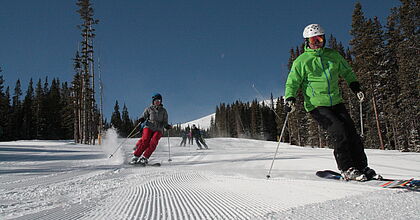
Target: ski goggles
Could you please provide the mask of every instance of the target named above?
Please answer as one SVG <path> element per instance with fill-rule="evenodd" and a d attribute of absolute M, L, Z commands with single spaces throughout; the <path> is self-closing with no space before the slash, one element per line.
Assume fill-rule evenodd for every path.
<path fill-rule="evenodd" d="M 324 37 L 321 35 L 317 35 L 319 36 L 315 36 L 308 38 L 309 43 L 313 44 L 317 42 L 317 41 L 321 43 L 324 42 Z"/>

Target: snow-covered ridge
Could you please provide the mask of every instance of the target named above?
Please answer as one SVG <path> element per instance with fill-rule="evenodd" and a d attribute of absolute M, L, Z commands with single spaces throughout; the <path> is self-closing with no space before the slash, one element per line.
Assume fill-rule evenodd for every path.
<path fill-rule="evenodd" d="M 212 113 L 212 114 L 202 117 L 198 119 L 187 122 L 180 124 L 182 129 L 186 127 L 189 126 L 191 127 L 194 124 L 198 127 L 202 129 L 209 129 L 210 127 L 211 118 L 215 119 L 215 113 Z M 269 99 L 267 100 L 259 101 L 259 104 L 263 104 L 267 106 L 271 106 L 271 99 Z M 278 99 L 277 98 L 273 98 L 273 103 L 275 109 L 277 102 Z"/>
<path fill-rule="evenodd" d="M 194 123 L 198 128 L 206 130 L 210 128 L 211 117 L 212 119 L 212 116 L 214 121 L 215 117 L 215 113 L 208 115 L 198 119 L 192 121 L 186 122 L 181 124 L 181 128 L 185 128 L 185 127 L 189 126 L 191 127 Z"/>

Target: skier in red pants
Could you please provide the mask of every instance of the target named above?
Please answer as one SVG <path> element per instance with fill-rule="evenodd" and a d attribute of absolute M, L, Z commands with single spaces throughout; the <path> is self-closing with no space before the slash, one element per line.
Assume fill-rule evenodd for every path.
<path fill-rule="evenodd" d="M 148 160 L 157 147 L 159 140 L 163 134 L 163 128 L 171 130 L 172 126 L 168 124 L 168 115 L 166 110 L 162 104 L 162 97 L 158 92 L 152 96 L 152 105 L 145 109 L 143 114 L 139 121 L 141 123 L 146 122 L 141 138 L 136 144 L 136 150 L 134 151 L 132 159 L 129 164 L 141 164 L 146 165 L 148 162 Z"/>

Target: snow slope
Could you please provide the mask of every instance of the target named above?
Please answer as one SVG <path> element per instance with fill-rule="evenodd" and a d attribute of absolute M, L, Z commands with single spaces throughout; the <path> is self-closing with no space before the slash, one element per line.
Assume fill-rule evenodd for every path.
<path fill-rule="evenodd" d="M 181 128 L 184 128 L 188 126 L 189 125 L 190 127 L 194 124 L 200 128 L 203 129 L 209 129 L 210 127 L 211 118 L 215 119 L 215 117 L 216 113 L 212 113 L 212 114 L 202 117 L 198 119 L 180 124 Z M 260 101 L 259 102 L 260 104 L 264 104 L 263 103 L 267 106 L 271 106 L 271 99 L 266 100 Z M 277 103 L 277 99 L 273 99 L 273 103 L 274 107 L 274 109 Z"/>
<path fill-rule="evenodd" d="M 210 127 L 211 117 L 215 118 L 215 113 L 208 115 L 198 119 L 188 122 L 181 124 L 181 128 L 186 128 L 184 127 L 190 126 L 190 127 L 194 124 L 201 129 L 209 129 Z"/>
<path fill-rule="evenodd" d="M 336 168 L 331 149 L 305 148 L 281 144 L 269 181 L 266 177 L 277 143 L 243 139 L 219 138 L 206 140 L 211 150 L 199 151 L 193 146 L 179 147 L 180 138 L 163 138 L 151 159 L 162 162 L 162 167 L 135 167 L 127 164 L 135 139 L 116 139 L 115 134 L 110 133 L 102 146 L 90 146 L 75 144 L 65 141 L 32 141 L 0 142 L 0 219 L 417 219 L 420 214 L 420 193 L 398 189 L 384 189 L 356 183 L 320 179 L 314 175 L 316 170 Z M 371 166 L 386 177 L 397 178 L 420 177 L 420 154 L 391 151 L 367 150 Z M 123 147 L 111 159 L 107 158 L 121 142 Z M 169 153 L 168 140 L 170 144 L 172 162 L 168 162 Z"/>

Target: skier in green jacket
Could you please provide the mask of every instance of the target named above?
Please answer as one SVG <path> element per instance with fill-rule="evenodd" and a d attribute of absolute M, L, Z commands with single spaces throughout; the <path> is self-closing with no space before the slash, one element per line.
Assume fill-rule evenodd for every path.
<path fill-rule="evenodd" d="M 364 94 L 360 88 L 360 85 L 354 73 L 346 60 L 336 51 L 329 48 L 325 48 L 325 33 L 323 28 L 318 24 L 313 24 L 306 26 L 303 32 L 303 36 L 305 40 L 305 52 L 294 61 L 286 83 L 285 91 L 286 105 L 286 111 L 293 112 L 295 108 L 296 95 L 299 89 L 302 89 L 305 110 L 325 129 L 334 140 L 334 154 L 338 168 L 341 172 L 344 179 L 349 180 L 365 181 L 374 177 L 378 177 L 375 171 L 369 168 L 362 141 L 355 128 L 354 123 L 344 105 L 339 86 L 339 78 L 341 77 L 345 79 L 354 93 L 355 93 L 361 103 L 364 99 Z"/>

